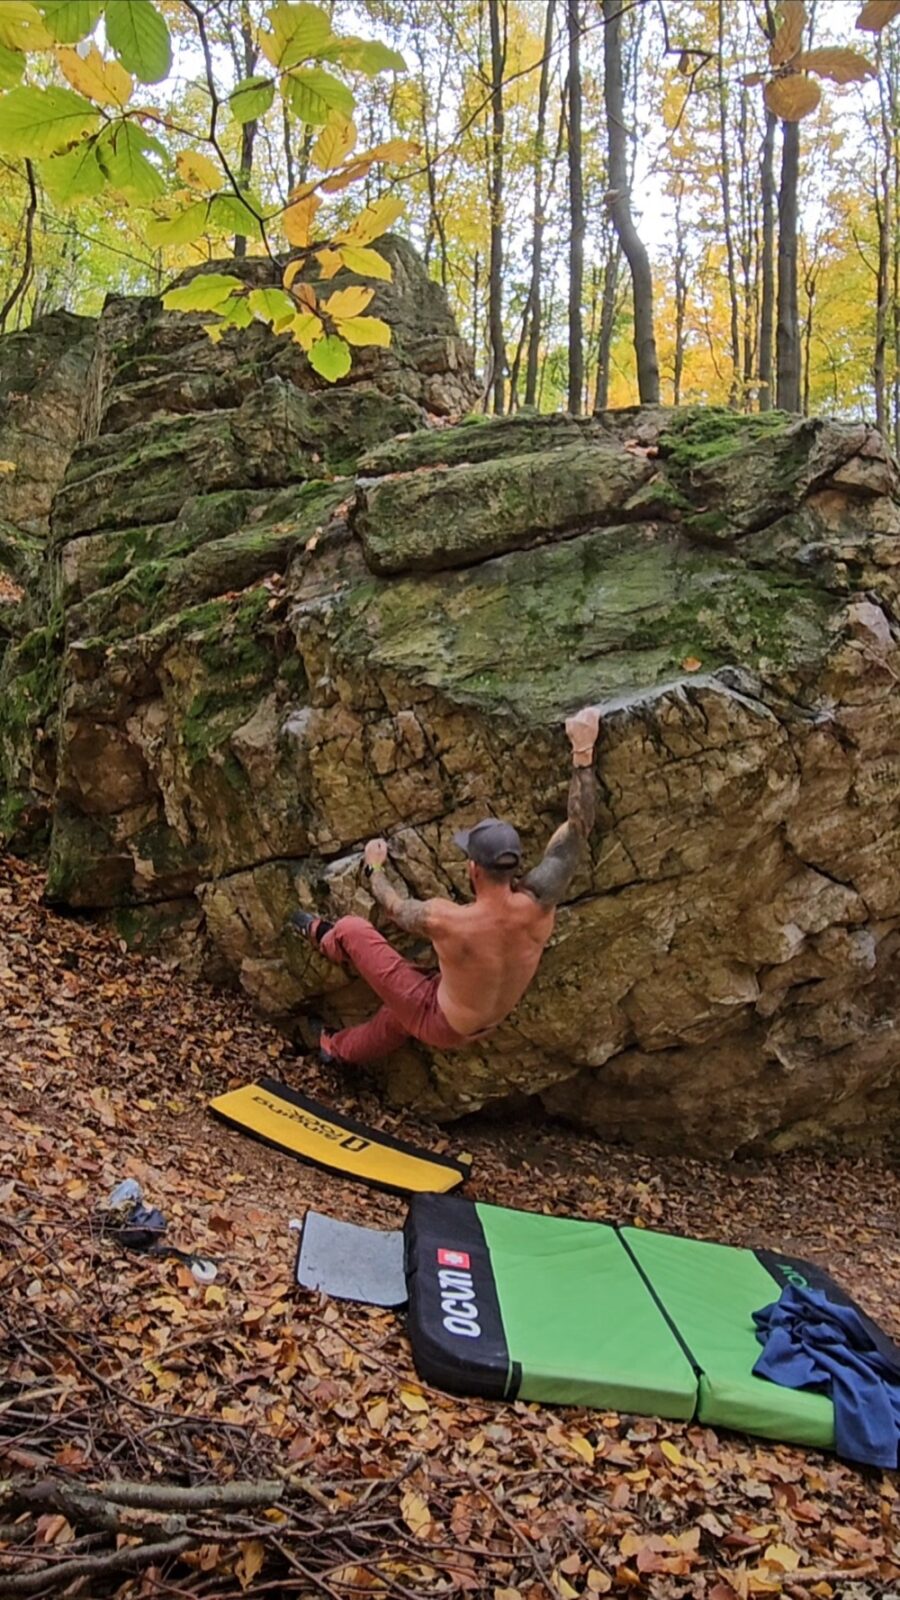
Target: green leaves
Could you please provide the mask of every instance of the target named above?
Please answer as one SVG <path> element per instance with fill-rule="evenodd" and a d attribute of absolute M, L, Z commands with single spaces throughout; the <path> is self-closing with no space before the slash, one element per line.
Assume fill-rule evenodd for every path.
<path fill-rule="evenodd" d="M 46 28 L 41 14 L 31 0 L 3 0 L 0 4 L 0 44 L 11 50 L 33 50 L 52 47 L 53 40 Z"/>
<path fill-rule="evenodd" d="M 214 272 L 208 273 L 200 272 L 187 284 L 163 294 L 162 303 L 166 309 L 187 312 L 208 312 L 222 310 L 235 291 L 241 291 L 244 286 L 238 278 Z"/>
<path fill-rule="evenodd" d="M 145 234 L 148 243 L 154 248 L 177 247 L 192 243 L 206 231 L 207 226 L 208 204 L 204 201 L 197 201 L 171 218 L 155 220 L 147 224 Z"/>
<path fill-rule="evenodd" d="M 283 71 L 322 54 L 333 39 L 330 17 L 317 5 L 305 3 L 280 3 L 273 6 L 266 15 L 272 31 L 259 37 L 261 49 L 272 65 Z"/>
<path fill-rule="evenodd" d="M 256 239 L 260 237 L 260 225 L 250 206 L 235 194 L 220 194 L 209 199 L 195 201 L 170 218 L 157 219 L 147 224 L 145 233 L 148 243 L 155 248 L 179 247 L 192 243 L 205 235 L 222 238 L 230 234 L 239 234 Z"/>
<path fill-rule="evenodd" d="M 55 41 L 61 44 L 74 44 L 86 37 L 92 32 L 103 12 L 105 0 L 38 0 L 38 8 L 43 16 L 45 24 Z"/>
<path fill-rule="evenodd" d="M 106 0 L 105 21 L 108 41 L 124 65 L 143 83 L 161 82 L 168 74 L 172 62 L 171 43 L 167 24 L 150 0 Z"/>
<path fill-rule="evenodd" d="M 0 44 L 0 88 L 11 88 L 19 83 L 24 72 L 25 58 L 21 52 L 11 50 Z"/>
<path fill-rule="evenodd" d="M 168 0 L 0 0 L 0 155 L 39 161 L 42 184 L 56 207 L 72 206 L 108 193 L 113 211 L 125 202 L 154 208 L 140 229 L 149 248 L 176 251 L 200 242 L 220 254 L 233 235 L 264 241 L 267 224 L 263 202 L 251 192 L 232 193 L 216 163 L 196 148 L 173 151 L 166 133 L 155 139 L 147 128 L 166 125 L 165 112 L 143 101 L 139 86 L 161 83 L 172 69 L 172 42 L 166 17 L 179 9 Z M 236 127 L 260 120 L 275 106 L 311 129 L 313 174 L 268 221 L 308 255 L 312 249 L 321 282 L 328 282 L 343 266 L 358 276 L 389 282 L 391 265 L 368 244 L 395 220 L 400 203 L 387 196 L 354 216 L 346 211 L 336 240 L 312 237 L 323 198 L 365 178 L 375 161 L 402 159 L 417 147 L 398 139 L 355 157 L 354 95 L 345 75 L 404 70 L 402 56 L 377 42 L 334 35 L 329 7 L 306 0 L 269 0 L 259 41 L 263 71 L 242 78 L 231 92 L 216 91 Z M 226 329 L 248 327 L 256 316 L 278 333 L 286 331 L 309 355 L 313 370 L 330 383 L 346 376 L 352 366 L 350 345 L 387 344 L 387 325 L 363 314 L 374 291 L 358 284 L 335 292 L 320 313 L 315 289 L 307 283 L 291 290 L 292 262 L 281 287 L 253 289 L 222 273 L 204 273 L 164 297 L 168 310 L 213 314 L 207 331 L 218 340 Z M 38 60 L 34 85 L 21 82 L 38 50 L 52 54 L 50 71 Z M 202 43 L 186 18 L 188 48 Z M 102 22 L 99 44 L 91 37 Z"/>
<path fill-rule="evenodd" d="M 354 97 L 349 88 L 338 79 L 319 67 L 296 70 L 287 75 L 283 82 L 283 93 L 295 115 L 302 121 L 311 125 L 325 125 L 332 111 L 336 111 L 349 118 L 354 108 Z"/>
<path fill-rule="evenodd" d="M 165 183 L 159 171 L 147 158 L 143 151 L 157 146 L 134 122 L 120 122 L 105 130 L 97 145 L 97 159 L 104 174 L 113 187 L 136 201 L 147 202 L 158 198 L 165 190 Z"/>
<path fill-rule="evenodd" d="M 95 196 L 103 189 L 106 180 L 97 158 L 97 147 L 95 141 L 85 141 L 74 150 L 50 159 L 41 165 L 41 176 L 44 187 L 54 204 L 64 207 Z"/>
<path fill-rule="evenodd" d="M 356 37 L 345 37 L 333 42 L 323 54 L 323 58 L 360 72 L 367 76 L 375 76 L 384 71 L 403 72 L 407 70 L 405 59 L 401 54 L 378 41 L 369 41 Z"/>
<path fill-rule="evenodd" d="M 350 370 L 352 362 L 350 349 L 345 340 L 335 335 L 331 335 L 314 343 L 308 353 L 309 363 L 317 373 L 328 381 L 333 382 L 345 376 Z"/>
<path fill-rule="evenodd" d="M 0 152 L 7 155 L 40 158 L 54 155 L 98 128 L 99 112 L 88 100 L 68 89 L 53 87 L 44 89 L 28 86 L 15 89 L 0 98 Z"/>
<path fill-rule="evenodd" d="M 343 245 L 340 252 L 344 266 L 358 275 L 391 282 L 393 275 L 391 264 L 375 250 L 361 246 Z"/>
<path fill-rule="evenodd" d="M 272 81 L 259 74 L 242 79 L 237 85 L 227 101 L 234 121 L 243 124 L 255 120 L 264 115 L 271 107 L 275 94 L 275 87 Z"/>
<path fill-rule="evenodd" d="M 247 203 L 234 193 L 224 193 L 213 197 L 209 204 L 208 213 L 208 230 L 213 233 L 224 235 L 230 233 L 257 238 L 261 237 L 259 222 Z"/>
<path fill-rule="evenodd" d="M 271 322 L 277 331 L 279 325 L 293 320 L 297 313 L 297 306 L 292 296 L 282 289 L 273 287 L 253 290 L 248 297 L 249 306 L 254 315 L 266 322 Z"/>

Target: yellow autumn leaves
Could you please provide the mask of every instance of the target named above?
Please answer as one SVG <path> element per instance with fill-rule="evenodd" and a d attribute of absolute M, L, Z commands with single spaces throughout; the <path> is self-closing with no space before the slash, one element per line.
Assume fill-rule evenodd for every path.
<path fill-rule="evenodd" d="M 95 43 L 84 56 L 74 48 L 62 47 L 57 50 L 56 56 L 63 74 L 74 89 L 100 105 L 124 108 L 133 93 L 134 79 L 117 60 L 105 60 Z"/>
<path fill-rule="evenodd" d="M 365 314 L 374 296 L 374 289 L 357 284 L 336 291 L 322 301 L 309 279 L 296 283 L 310 260 L 315 262 L 321 281 L 328 282 L 341 269 L 383 281 L 391 279 L 391 266 L 370 244 L 394 224 L 403 211 L 403 201 L 389 194 L 367 206 L 349 225 L 330 235 L 323 229 L 323 243 L 316 243 L 316 222 L 323 201 L 315 186 L 308 184 L 295 191 L 283 215 L 283 228 L 289 244 L 305 253 L 289 263 L 282 276 L 284 294 L 291 297 L 295 310 L 272 321 L 275 332 L 287 332 L 306 351 L 315 370 L 331 381 L 346 375 L 351 365 L 350 347 L 386 346 L 390 343 L 390 328 L 382 319 Z M 320 154 L 322 160 L 335 152 L 349 152 L 355 141 L 355 130 L 342 119 L 324 130 L 335 134 Z M 410 147 L 404 141 L 393 141 L 407 153 Z M 377 159 L 371 151 L 362 160 Z"/>
<path fill-rule="evenodd" d="M 764 82 L 764 101 L 769 111 L 784 122 L 796 122 L 813 113 L 822 99 L 819 78 L 826 78 L 839 85 L 861 82 L 876 75 L 875 65 L 858 51 L 846 46 L 826 47 L 803 50 L 803 38 L 808 18 L 804 0 L 781 0 L 778 13 L 780 19 L 769 49 L 769 60 L 772 76 L 757 71 L 746 75 L 742 81 L 750 87 Z M 870 0 L 857 19 L 857 28 L 879 31 L 892 16 L 900 12 L 900 0 Z"/>

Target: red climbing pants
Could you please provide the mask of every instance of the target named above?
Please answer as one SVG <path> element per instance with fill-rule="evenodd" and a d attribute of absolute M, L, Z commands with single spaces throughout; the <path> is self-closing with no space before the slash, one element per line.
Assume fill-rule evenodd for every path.
<path fill-rule="evenodd" d="M 436 1000 L 441 975 L 424 975 L 400 955 L 367 920 L 357 916 L 345 916 L 321 939 L 320 950 L 330 961 L 342 965 L 349 961 L 384 1004 L 370 1020 L 327 1037 L 327 1050 L 344 1062 L 362 1065 L 388 1056 L 411 1037 L 437 1049 L 453 1049 L 466 1041 L 448 1025 Z"/>

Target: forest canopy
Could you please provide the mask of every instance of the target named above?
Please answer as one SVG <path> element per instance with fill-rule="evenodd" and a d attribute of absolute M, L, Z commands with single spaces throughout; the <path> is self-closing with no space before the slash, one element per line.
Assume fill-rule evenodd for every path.
<path fill-rule="evenodd" d="M 107 292 L 160 292 L 188 267 L 220 262 L 170 295 L 171 308 L 208 312 L 211 336 L 259 317 L 298 340 L 328 381 L 350 371 L 353 347 L 390 341 L 388 325 L 368 312 L 374 288 L 332 279 L 345 268 L 373 284 L 391 274 L 376 241 L 399 223 L 444 287 L 484 375 L 484 406 L 495 411 L 566 406 L 574 412 L 644 401 L 727 403 L 738 409 L 824 410 L 871 418 L 900 438 L 900 2 L 877 0 L 469 0 L 334 0 L 331 5 L 243 0 L 4 0 L 0 7 L 1 327 L 8 331 L 55 307 L 95 314 Z M 226 268 L 228 256 L 269 258 L 272 282 L 252 287 Z"/>

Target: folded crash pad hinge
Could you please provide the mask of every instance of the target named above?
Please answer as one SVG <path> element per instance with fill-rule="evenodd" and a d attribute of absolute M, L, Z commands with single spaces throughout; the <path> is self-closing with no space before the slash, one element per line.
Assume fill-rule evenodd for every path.
<path fill-rule="evenodd" d="M 620 1227 L 616 1227 L 615 1231 L 658 1308 L 698 1378 L 702 1376 L 702 1368 L 676 1324 L 668 1312 L 664 1303 L 654 1288 L 653 1284 L 629 1245 Z"/>

